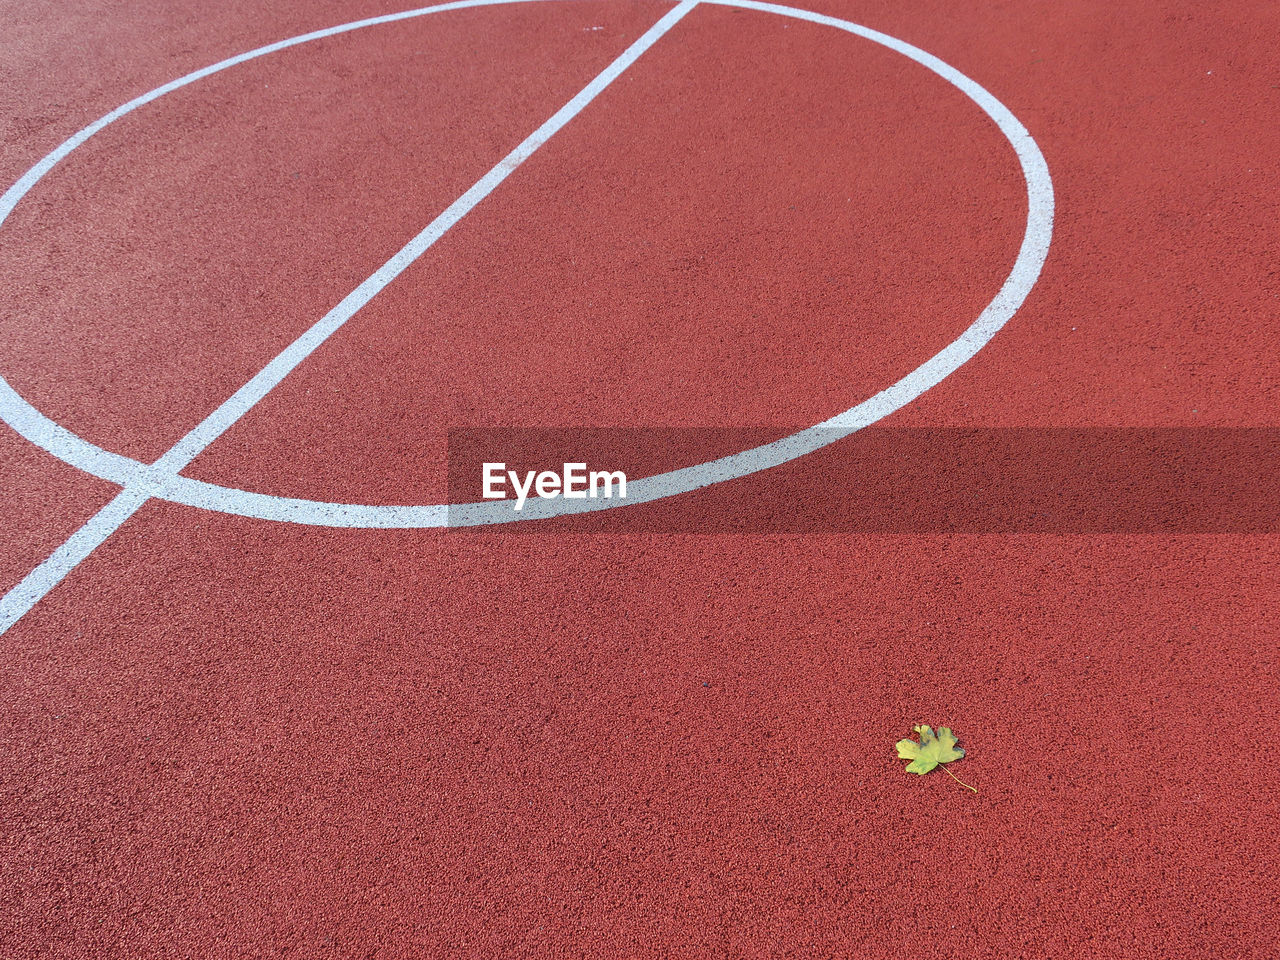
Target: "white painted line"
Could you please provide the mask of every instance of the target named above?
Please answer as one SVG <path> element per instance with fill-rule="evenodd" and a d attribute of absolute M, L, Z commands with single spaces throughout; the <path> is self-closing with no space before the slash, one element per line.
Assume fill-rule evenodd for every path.
<path fill-rule="evenodd" d="M 73 135 L 44 157 L 0 197 L 0 223 L 6 218 L 20 199 L 61 160 L 105 127 L 138 108 L 180 88 L 236 65 L 301 44 L 372 26 L 419 17 L 427 14 L 482 6 L 535 1 L 531 0 L 458 0 L 453 2 L 360 20 L 312 32 L 260 47 L 192 72 L 141 95 L 115 109 Z"/>
<path fill-rule="evenodd" d="M 503 159 L 347 297 L 295 341 L 157 461 L 154 466 L 163 474 L 176 474 L 239 419 L 350 318 L 417 259 L 591 101 L 697 4 L 699 0 L 684 0 L 665 15 L 581 91 Z"/>
<path fill-rule="evenodd" d="M 541 1 L 537 0 L 457 0 L 451 2 L 351 22 L 293 37 L 254 49 L 192 72 L 130 100 L 77 132 L 41 159 L 0 196 L 0 225 L 4 222 L 21 199 L 62 160 L 100 131 L 123 117 L 169 93 L 237 65 L 302 44 L 365 28 L 453 10 Z M 103 449 L 57 424 L 31 405 L 0 376 L 0 417 L 26 439 L 64 461 L 96 476 L 124 486 L 151 477 L 152 466 Z"/>
<path fill-rule="evenodd" d="M 977 320 L 954 342 L 887 389 L 823 423 L 778 442 L 715 461 L 635 481 L 626 501 L 547 501 L 552 511 L 498 512 L 496 503 L 415 505 L 349 504 L 280 497 L 232 488 L 158 471 L 155 467 L 99 448 L 44 416 L 0 378 L 0 416 L 28 440 L 79 469 L 122 485 L 145 485 L 156 496 L 177 503 L 259 519 L 336 527 L 421 528 L 528 520 L 585 509 L 617 507 L 675 495 L 763 470 L 820 448 L 893 412 L 942 380 L 979 351 L 1017 311 L 1040 274 L 1052 234 L 1054 199 L 1049 170 L 1033 138 L 1007 108 L 976 82 L 934 56 L 903 41 L 851 22 L 788 6 L 751 0 L 702 0 L 826 25 L 883 45 L 919 63 L 962 91 L 992 119 L 1015 151 L 1027 186 L 1028 213 L 1022 246 L 1006 282 Z M 527 0 L 468 0 L 352 23 L 270 45 L 190 75 L 138 98 L 82 131 L 30 171 L 0 202 L 0 222 L 20 196 L 61 157 L 109 122 L 158 95 L 245 60 L 310 40 L 367 26 L 444 10 Z"/>
<path fill-rule="evenodd" d="M 146 475 L 129 481 L 122 492 L 0 600 L 0 631 L 2 635 L 117 529 L 152 495 L 161 495 L 172 478 L 255 405 L 328 338 L 435 243 L 679 21 L 700 1 L 685 0 L 669 11 L 586 86 L 383 265 L 148 468 Z M 55 163 L 99 129 L 135 107 L 202 76 L 250 58 L 245 55 L 195 73 L 132 101 L 63 144 L 8 192 L 0 208 L 0 220 L 14 204 Z M 311 34 L 255 51 L 255 55 L 362 26 L 404 18 L 418 12 L 375 19 Z M 444 10 L 484 4 L 463 2 L 429 9 Z M 6 382 L 3 387 L 14 397 L 18 396 Z"/>
<path fill-rule="evenodd" d="M 274 496 L 207 483 L 175 473 L 195 454 L 177 450 L 165 470 L 101 449 L 45 417 L 0 378 L 0 416 L 28 440 L 81 470 L 153 496 L 195 507 L 268 520 L 340 527 L 401 528 L 498 523 L 642 503 L 758 472 L 815 451 L 901 408 L 967 362 L 1008 322 L 1023 303 L 1040 274 L 1052 236 L 1054 213 L 1053 187 L 1048 167 L 1035 141 L 1014 115 L 982 86 L 934 56 L 908 43 L 848 21 L 761 0 L 702 0 L 826 25 L 883 45 L 919 63 L 965 93 L 999 128 L 1018 158 L 1027 189 L 1028 211 L 1023 241 L 1007 279 L 979 317 L 956 340 L 893 385 L 832 418 L 782 440 L 718 460 L 632 481 L 626 501 L 536 501 L 519 515 L 495 502 L 475 504 L 397 505 L 344 504 Z M 467 0 L 347 24 L 263 47 L 196 72 L 130 102 L 86 128 L 49 155 L 0 198 L 0 223 L 18 201 L 52 166 L 104 126 L 156 97 L 232 65 L 307 41 L 368 26 L 445 10 L 527 0 Z M 194 447 L 207 434 L 210 442 L 224 429 L 217 411 L 196 429 L 207 431 L 192 441 Z M 239 417 L 232 397 L 221 416 Z M 282 354 L 286 374 L 302 357 L 291 362 Z"/>
<path fill-rule="evenodd" d="M 17 585 L 0 598 L 0 636 L 11 627 L 82 561 L 109 537 L 150 498 L 146 493 L 127 487 L 96 514 Z"/>

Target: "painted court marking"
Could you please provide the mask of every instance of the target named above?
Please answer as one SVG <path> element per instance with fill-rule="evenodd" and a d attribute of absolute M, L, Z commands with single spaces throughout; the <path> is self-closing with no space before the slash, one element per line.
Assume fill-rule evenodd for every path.
<path fill-rule="evenodd" d="M 357 288 L 152 465 L 99 448 L 44 416 L 0 377 L 0 416 L 25 438 L 75 467 L 123 486 L 122 491 L 0 601 L 0 634 L 11 626 L 151 498 L 256 518 L 332 526 L 395 528 L 487 524 L 560 515 L 660 499 L 763 470 L 813 452 L 888 415 L 932 387 L 977 353 L 1014 314 L 1036 281 L 1048 251 L 1053 221 L 1053 187 L 1043 156 L 1031 136 L 1009 110 L 980 85 L 937 58 L 905 42 L 851 22 L 790 7 L 753 0 L 686 0 L 673 8 L 588 85 Z M 270 496 L 181 477 L 185 467 L 507 177 L 699 2 L 756 10 L 830 26 L 880 44 L 907 56 L 957 87 L 995 122 L 1017 154 L 1027 187 L 1028 215 L 1023 241 L 1009 277 L 978 319 L 947 347 L 885 390 L 833 418 L 778 441 L 707 463 L 631 481 L 626 500 L 536 500 L 516 515 L 501 501 L 454 505 L 401 506 L 341 504 Z M 464 0 L 353 22 L 274 43 L 194 72 L 130 101 L 72 136 L 28 171 L 0 199 L 0 225 L 23 196 L 61 160 L 107 125 L 165 94 L 237 64 L 302 43 L 366 27 L 444 11 L 533 0 Z"/>

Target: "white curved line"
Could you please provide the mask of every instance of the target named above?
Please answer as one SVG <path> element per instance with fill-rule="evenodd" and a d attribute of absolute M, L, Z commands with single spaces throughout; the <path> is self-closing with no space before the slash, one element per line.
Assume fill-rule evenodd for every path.
<path fill-rule="evenodd" d="M 506 502 L 413 506 L 342 504 L 271 496 L 193 480 L 178 473 L 344 322 L 505 177 L 509 168 L 478 194 L 479 183 L 385 265 L 152 466 L 102 449 L 45 417 L 0 377 L 0 416 L 22 436 L 79 469 L 125 486 L 125 490 L 0 602 L 0 634 L 150 497 L 262 519 L 343 527 L 431 527 L 513 522 L 648 502 L 758 472 L 810 453 L 881 419 L 931 388 L 976 354 L 1014 314 L 1034 284 L 1046 258 L 1052 234 L 1054 199 L 1048 166 L 1033 138 L 1011 112 L 984 88 L 940 59 L 903 41 L 844 20 L 783 5 L 746 0 L 702 0 L 827 25 L 886 46 L 914 60 L 960 89 L 994 121 L 1017 154 L 1027 187 L 1028 209 L 1026 230 L 1013 269 L 993 300 L 957 340 L 885 390 L 828 420 L 778 441 L 710 462 L 631 481 L 626 500 L 532 500 L 519 515 Z M 21 198 L 62 159 L 107 125 L 165 94 L 237 64 L 302 43 L 366 27 L 451 10 L 534 0 L 460 0 L 450 3 L 356 21 L 274 43 L 193 72 L 131 100 L 78 132 L 37 163 L 0 197 L 0 224 Z M 698 1 L 687 0 L 671 11 L 601 76 L 619 67 L 592 92 L 590 86 L 485 177 L 492 178 L 508 161 L 513 169 Z M 42 592 L 32 595 L 37 582 L 46 583 Z"/>
<path fill-rule="evenodd" d="M 1036 281 L 1050 245 L 1053 219 L 1053 189 L 1047 165 L 1034 140 L 1012 113 L 982 86 L 933 55 L 896 38 L 839 18 L 757 0 L 702 0 L 709 3 L 765 12 L 830 26 L 881 44 L 921 64 L 962 91 L 994 121 L 1017 154 L 1028 191 L 1027 227 L 1015 265 L 998 294 L 969 328 L 939 353 L 880 393 L 824 422 L 777 442 L 705 463 L 631 481 L 626 500 L 538 500 L 518 514 L 504 501 L 448 505 L 382 505 L 348 504 L 279 497 L 232 488 L 181 476 L 178 472 L 354 312 L 391 278 L 376 282 L 407 251 L 408 246 L 152 466 L 96 447 L 45 417 L 0 378 L 0 415 L 25 438 L 82 470 L 123 485 L 140 485 L 157 497 L 194 507 L 271 520 L 327 526 L 397 528 L 513 522 L 648 502 L 755 473 L 817 450 L 890 414 L 942 380 L 979 351 L 1017 310 Z M 0 224 L 18 201 L 53 165 L 107 124 L 166 93 L 238 63 L 308 41 L 369 26 L 447 10 L 534 0 L 464 0 L 358 21 L 268 45 L 195 72 L 138 97 L 82 130 L 44 158 L 0 199 Z"/>
<path fill-rule="evenodd" d="M 240 418 L 332 334 L 478 204 L 699 2 L 685 0 L 670 10 L 588 84 L 347 297 L 150 466 L 108 452 L 81 439 L 40 413 L 0 378 L 0 413 L 20 434 L 72 464 L 124 484 L 124 489 L 16 586 L 0 598 L 0 634 L 4 633 L 152 497 L 164 497 L 169 486 L 184 479 L 177 473 Z M 0 199 L 0 223 L 19 200 L 57 162 L 107 124 L 168 91 L 247 59 L 320 37 L 429 12 L 525 0 L 466 0 L 414 12 L 367 20 L 271 45 L 194 73 L 136 99 L 94 123 L 50 153 Z M 321 514 L 341 526 L 382 526 L 397 514 L 381 512 L 378 507 L 324 504 Z M 246 498 L 257 504 L 269 503 L 272 520 L 314 514 L 311 502 L 252 495 Z M 447 519 L 446 508 L 426 508 L 423 515 L 438 514 L 437 527 Z"/>
<path fill-rule="evenodd" d="M 77 132 L 41 159 L 0 196 L 0 226 L 6 220 L 20 200 L 64 158 L 104 128 L 139 108 L 171 92 L 236 65 L 301 44 L 372 26 L 414 18 L 433 13 L 476 7 L 532 2 L 538 0 L 457 0 L 447 3 L 364 19 L 312 32 L 263 46 L 192 72 L 130 100 Z M 52 421 L 18 394 L 4 378 L 0 376 L 0 417 L 23 437 L 67 463 L 95 476 L 123 485 L 153 482 L 157 479 L 151 466 L 125 456 L 107 451 Z"/>

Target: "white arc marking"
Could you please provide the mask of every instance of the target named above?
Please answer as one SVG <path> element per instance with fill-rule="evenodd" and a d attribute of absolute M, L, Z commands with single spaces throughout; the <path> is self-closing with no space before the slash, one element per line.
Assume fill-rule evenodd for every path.
<path fill-rule="evenodd" d="M 0 600 L 0 631 L 2 635 L 154 495 L 160 495 L 181 470 L 235 423 L 328 338 L 435 243 L 679 21 L 700 1 L 685 0 L 668 12 L 547 121 L 539 127 L 365 281 L 151 465 L 148 476 L 126 483 L 124 490 Z M 82 131 L 45 158 L 0 200 L 0 221 L 29 187 L 71 150 L 114 119 L 172 89 L 246 57 L 198 72 L 137 99 Z M 337 28 L 254 51 L 258 54 L 336 32 Z M 436 9 L 456 8 L 475 4 L 450 4 Z M 400 17 L 377 18 L 379 23 Z M 5 389 L 17 396 L 6 383 Z"/>
<path fill-rule="evenodd" d="M 946 378 L 980 351 L 1020 308 L 1039 276 L 1051 242 L 1054 216 L 1053 186 L 1047 164 L 1033 138 L 1013 114 L 985 88 L 935 56 L 896 38 L 845 20 L 761 0 L 701 0 L 825 25 L 887 47 L 918 63 L 961 91 L 991 119 L 1015 151 L 1027 189 L 1027 219 L 1021 246 L 1007 279 L 981 314 L 955 341 L 880 393 L 823 422 L 781 440 L 714 461 L 634 480 L 625 501 L 534 501 L 519 515 L 500 502 L 423 505 L 344 504 L 273 496 L 200 481 L 177 473 L 332 332 L 319 331 L 313 344 L 305 335 L 156 463 L 145 464 L 94 445 L 46 417 L 0 377 L 0 417 L 26 439 L 81 470 L 123 486 L 125 490 L 0 602 L 0 634 L 151 496 L 199 508 L 268 520 L 340 527 L 405 528 L 500 523 L 624 506 L 672 496 L 768 469 L 824 447 L 894 412 Z M 34 166 L 0 198 L 0 223 L 17 203 L 53 166 L 105 126 L 160 96 L 239 63 L 306 42 L 370 26 L 445 11 L 529 0 L 459 0 L 449 3 L 352 22 L 268 45 L 199 70 L 132 100 L 74 135 Z M 660 35 L 693 5 L 683 2 L 653 28 Z M 352 314 L 363 305 L 358 289 L 334 311 L 353 305 Z M 405 267 L 391 261 L 388 282 Z"/>

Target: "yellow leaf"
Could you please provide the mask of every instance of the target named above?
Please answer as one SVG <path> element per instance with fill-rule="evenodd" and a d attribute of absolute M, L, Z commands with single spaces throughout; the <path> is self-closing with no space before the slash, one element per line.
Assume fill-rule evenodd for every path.
<path fill-rule="evenodd" d="M 957 739 L 949 727 L 940 727 L 936 734 L 929 725 L 917 725 L 913 729 L 919 736 L 919 741 L 908 739 L 899 740 L 896 745 L 899 758 L 912 761 L 905 768 L 907 772 L 922 775 L 941 765 L 963 758 L 965 754 L 957 745 Z M 976 793 L 976 789 L 962 782 L 943 767 L 944 771 L 962 785 Z"/>

